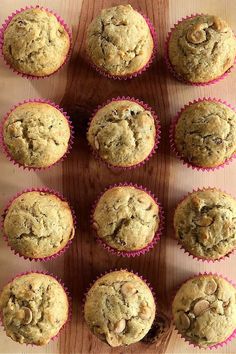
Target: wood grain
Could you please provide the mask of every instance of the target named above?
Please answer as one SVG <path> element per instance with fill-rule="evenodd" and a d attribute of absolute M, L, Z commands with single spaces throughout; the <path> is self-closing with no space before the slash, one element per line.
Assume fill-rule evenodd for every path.
<path fill-rule="evenodd" d="M 235 255 L 228 260 L 214 265 L 196 262 L 182 252 L 178 247 L 172 237 L 172 216 L 173 208 L 181 197 L 193 188 L 211 185 L 227 190 L 236 196 L 236 163 L 213 173 L 203 173 L 194 171 L 183 166 L 171 153 L 168 141 L 168 132 L 170 120 L 183 105 L 196 98 L 210 95 L 228 100 L 231 104 L 236 104 L 234 87 L 236 76 L 235 71 L 225 80 L 214 86 L 202 87 L 188 87 L 177 82 L 167 73 L 163 59 L 163 45 L 168 30 L 178 19 L 191 13 L 204 12 L 223 16 L 236 31 L 236 4 L 234 0 L 229 1 L 201 0 L 190 1 L 182 0 L 129 0 L 133 7 L 147 15 L 154 24 L 158 34 L 158 56 L 150 69 L 139 78 L 125 81 L 115 81 L 101 77 L 88 66 L 85 60 L 84 45 L 86 27 L 101 9 L 126 1 L 96 0 L 53 0 L 32 0 L 31 4 L 38 4 L 49 7 L 61 14 L 73 29 L 73 52 L 69 64 L 56 75 L 48 79 L 29 82 L 13 74 L 0 62 L 0 111 L 2 116 L 14 103 L 24 99 L 36 97 L 49 98 L 62 105 L 71 115 L 76 131 L 76 140 L 71 154 L 62 164 L 48 171 L 37 173 L 24 171 L 11 165 L 1 153 L 0 158 L 0 207 L 2 208 L 9 197 L 26 187 L 37 186 L 47 186 L 61 191 L 74 207 L 78 217 L 78 229 L 72 247 L 60 259 L 41 264 L 28 262 L 13 256 L 4 243 L 0 240 L 0 287 L 15 274 L 21 271 L 33 269 L 45 269 L 62 277 L 73 296 L 73 316 L 71 322 L 62 333 L 58 341 L 54 342 L 43 348 L 33 348 L 18 345 L 6 337 L 1 328 L 0 335 L 0 353 L 55 353 L 66 354 L 149 353 L 163 353 L 176 354 L 193 353 L 193 349 L 178 337 L 171 326 L 156 344 L 150 345 L 139 343 L 126 348 L 112 349 L 102 343 L 89 332 L 83 320 L 82 305 L 83 294 L 91 281 L 98 275 L 107 270 L 121 267 L 136 271 L 146 277 L 156 291 L 160 310 L 170 317 L 170 304 L 173 291 L 179 283 L 189 276 L 200 271 L 216 271 L 236 280 L 233 269 L 236 265 Z M 89 226 L 89 214 L 91 205 L 98 194 L 108 185 L 125 181 L 142 184 L 156 194 L 165 209 L 166 227 L 160 242 L 149 254 L 133 259 L 124 259 L 108 254 L 94 242 L 94 236 Z M 86 141 L 86 130 L 88 118 L 95 107 L 108 99 L 121 95 L 137 97 L 152 106 L 159 116 L 162 124 L 162 139 L 157 153 L 144 166 L 134 170 L 122 172 L 112 171 L 92 157 Z M 1 0 L 0 22 L 18 7 L 28 5 L 27 0 Z M 216 353 L 236 353 L 236 340 L 229 345 L 216 351 Z M 199 349 L 194 349 L 194 353 L 201 353 Z"/>

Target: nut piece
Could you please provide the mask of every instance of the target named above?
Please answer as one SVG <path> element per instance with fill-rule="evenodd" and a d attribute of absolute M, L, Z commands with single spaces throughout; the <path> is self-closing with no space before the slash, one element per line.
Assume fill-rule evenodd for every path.
<path fill-rule="evenodd" d="M 128 282 L 124 283 L 121 287 L 121 292 L 124 296 L 129 297 L 135 294 L 137 291 L 131 282 Z"/>
<path fill-rule="evenodd" d="M 31 323 L 33 317 L 32 315 L 32 311 L 27 307 L 22 307 L 22 309 L 24 312 L 24 318 L 22 322 L 23 323 L 26 325 L 30 323 Z"/>
<path fill-rule="evenodd" d="M 206 227 L 211 225 L 213 221 L 214 220 L 210 217 L 206 215 L 203 215 L 201 216 L 195 220 L 196 225 L 203 227 Z"/>
<path fill-rule="evenodd" d="M 99 143 L 97 138 L 95 138 L 94 143 L 96 149 L 99 150 Z"/>
<path fill-rule="evenodd" d="M 150 319 L 150 318 L 152 314 L 152 312 L 150 308 L 146 305 L 141 305 L 141 306 L 140 310 L 139 315 L 141 319 L 146 320 Z"/>
<path fill-rule="evenodd" d="M 113 334 L 107 334 L 106 339 L 107 343 L 112 347 L 116 347 L 121 345 L 121 341 L 118 337 Z"/>
<path fill-rule="evenodd" d="M 208 281 L 205 287 L 205 293 L 208 295 L 212 295 L 217 290 L 217 286 L 216 282 L 212 279 Z"/>
<path fill-rule="evenodd" d="M 123 319 L 121 319 L 121 320 L 117 322 L 114 326 L 114 332 L 117 334 L 119 334 L 123 332 L 126 326 L 126 321 Z"/>
<path fill-rule="evenodd" d="M 213 19 L 213 28 L 220 32 L 227 32 L 228 28 L 229 29 L 228 25 L 225 21 L 220 18 L 216 16 L 214 16 Z"/>
<path fill-rule="evenodd" d="M 193 310 L 194 314 L 197 316 L 201 315 L 202 314 L 206 311 L 208 310 L 210 304 L 209 303 L 207 300 L 199 300 L 199 301 L 195 303 Z"/>
<path fill-rule="evenodd" d="M 99 228 L 99 227 L 98 223 L 94 221 L 92 225 L 95 230 L 98 230 Z"/>
<path fill-rule="evenodd" d="M 179 314 L 179 318 L 178 323 L 180 328 L 184 330 L 188 329 L 190 326 L 190 320 L 186 313 L 184 312 L 180 312 Z"/>
<path fill-rule="evenodd" d="M 199 44 L 205 41 L 206 39 L 206 32 L 203 30 L 209 27 L 207 23 L 203 23 L 201 24 L 197 24 L 189 28 L 188 32 L 187 33 L 187 40 L 191 43 L 195 44 Z"/>

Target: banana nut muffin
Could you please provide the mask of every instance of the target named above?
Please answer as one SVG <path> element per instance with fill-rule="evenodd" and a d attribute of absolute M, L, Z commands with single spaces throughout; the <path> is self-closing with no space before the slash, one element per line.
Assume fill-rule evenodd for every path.
<path fill-rule="evenodd" d="M 57 71 L 64 63 L 68 54 L 70 46 L 70 38 L 68 33 L 64 27 L 53 14 L 42 8 L 34 8 L 24 10 L 13 16 L 3 33 L 3 55 L 8 64 L 17 71 L 23 74 L 41 77 L 49 75 Z"/>
<path fill-rule="evenodd" d="M 232 334 L 236 327 L 236 290 L 233 285 L 220 276 L 207 274 L 198 276 L 185 282 L 176 293 L 172 306 L 172 309 L 175 325 L 179 332 L 189 341 L 201 347 L 210 347 L 213 345 L 223 342 Z"/>
<path fill-rule="evenodd" d="M 132 8 L 131 5 L 120 5 L 118 6 L 102 10 L 100 15 L 92 21 L 88 28 L 86 42 L 87 52 L 90 59 L 94 65 L 98 67 L 103 71 L 109 74 L 120 77 L 133 74 L 137 72 L 145 66 L 149 61 L 152 55 L 154 47 L 154 43 L 150 29 L 146 21 L 143 16 Z"/>
<path fill-rule="evenodd" d="M 86 299 L 84 308 L 85 320 L 91 331 L 99 338 L 103 341 L 107 342 L 110 346 L 114 347 L 131 344 L 140 341 L 147 333 L 150 329 L 155 317 L 155 302 L 151 291 L 144 281 L 133 273 L 123 270 L 109 273 L 103 276 L 96 281 L 86 295 Z"/>
<path fill-rule="evenodd" d="M 29 273 L 29 274 L 18 276 L 4 287 L 0 296 L 0 308 L 3 325 L 7 335 L 15 341 L 23 344 L 44 345 L 48 343 L 50 339 L 56 336 L 67 320 L 69 311 L 69 305 L 67 296 L 62 286 L 54 277 L 39 273 Z"/>
<path fill-rule="evenodd" d="M 128 252 L 142 249 L 151 243 L 159 226 L 160 221 L 159 214 L 159 207 L 151 196 L 141 189 L 131 186 L 121 186 L 117 187 L 113 187 L 106 191 L 100 198 L 95 208 L 93 216 L 93 226 L 96 230 L 98 237 L 102 239 L 108 245 L 118 250 Z"/>
<path fill-rule="evenodd" d="M 74 230 L 73 217 L 68 203 L 62 200 L 54 194 L 48 192 L 34 191 L 23 193 L 12 202 L 5 214 L 3 228 L 9 244 L 17 253 L 26 257 L 35 258 L 42 258 L 54 255 L 64 248 L 67 244 L 74 236 Z"/>
<path fill-rule="evenodd" d="M 236 54 L 236 41 L 235 36 L 232 30 L 226 22 L 217 16 L 203 15 L 198 15 L 191 18 L 186 19 L 177 24 L 171 34 L 168 46 L 168 54 L 171 65 L 176 74 L 185 80 L 194 83 L 206 83 L 222 76 L 227 70 L 233 66 Z"/>
<path fill-rule="evenodd" d="M 234 250 L 236 246 L 236 199 L 227 194 L 216 189 L 209 189 L 199 190 L 188 195 L 176 208 L 174 216 L 174 221 L 175 235 L 178 240 L 188 252 L 196 256 L 204 259 L 213 260 L 219 259 Z"/>
<path fill-rule="evenodd" d="M 175 146 L 181 157 L 193 165 L 205 168 L 210 167 L 208 168 L 216 167 L 222 164 L 236 153 L 236 112 L 225 104 L 215 101 L 202 101 L 191 104 L 182 111 L 175 127 L 174 138 Z"/>
<path fill-rule="evenodd" d="M 127 167 L 133 166 L 138 164 L 146 159 L 152 151 L 155 145 L 156 132 L 155 121 L 150 111 L 147 110 L 136 102 L 121 99 L 117 101 L 112 101 L 101 108 L 97 111 L 92 120 L 89 127 L 87 136 L 89 143 L 95 152 L 106 162 L 112 166 Z"/>
<path fill-rule="evenodd" d="M 59 161 L 68 150 L 70 138 L 70 126 L 66 117 L 56 108 L 49 104 L 41 102 L 29 102 L 18 105 L 8 116 L 3 126 L 3 140 L 8 152 L 13 160 L 26 167 L 39 168 L 43 168 L 48 167 Z"/>

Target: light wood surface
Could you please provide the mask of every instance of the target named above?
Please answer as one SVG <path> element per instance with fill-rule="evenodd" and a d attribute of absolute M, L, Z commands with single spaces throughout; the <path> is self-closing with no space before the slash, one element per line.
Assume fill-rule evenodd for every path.
<path fill-rule="evenodd" d="M 124 82 L 114 81 L 101 77 L 90 69 L 84 59 L 84 43 L 86 27 L 102 8 L 125 2 L 108 0 L 24 0 L 0 0 L 0 23 L 16 9 L 30 4 L 34 5 L 38 4 L 56 10 L 73 29 L 73 53 L 70 61 L 60 72 L 49 79 L 30 81 L 17 76 L 7 69 L 1 58 L 0 63 L 0 113 L 2 117 L 12 105 L 22 100 L 32 98 L 46 98 L 62 104 L 72 116 L 76 131 L 76 142 L 70 155 L 64 163 L 44 172 L 28 172 L 13 166 L 0 151 L 0 211 L 11 196 L 25 188 L 45 186 L 56 189 L 65 195 L 74 207 L 78 216 L 78 230 L 72 246 L 65 255 L 54 261 L 43 263 L 32 263 L 13 255 L 1 237 L 0 244 L 0 288 L 13 276 L 21 271 L 38 270 L 46 270 L 60 276 L 68 287 L 73 297 L 73 314 L 72 321 L 61 334 L 58 340 L 42 348 L 20 345 L 7 338 L 2 328 L 0 330 L 0 353 L 58 353 L 62 354 L 151 353 L 167 353 L 171 354 L 200 353 L 204 351 L 191 347 L 178 337 L 172 326 L 157 344 L 147 345 L 141 343 L 125 348 L 112 349 L 99 341 L 89 332 L 83 320 L 82 307 L 82 296 L 89 284 L 97 275 L 106 270 L 123 267 L 137 271 L 149 280 L 157 294 L 159 307 L 169 316 L 171 299 L 174 290 L 183 280 L 196 273 L 206 271 L 218 272 L 236 281 L 236 255 L 225 261 L 215 264 L 206 264 L 193 260 L 181 251 L 174 240 L 171 226 L 173 208 L 181 197 L 194 188 L 206 186 L 216 186 L 233 194 L 236 198 L 236 161 L 225 168 L 214 172 L 197 172 L 183 166 L 170 152 L 168 140 L 168 131 L 169 123 L 177 111 L 186 103 L 199 97 L 210 96 L 224 99 L 236 106 L 235 86 L 236 69 L 228 78 L 213 86 L 201 87 L 188 87 L 177 82 L 167 73 L 163 60 L 163 45 L 168 30 L 178 19 L 189 14 L 202 12 L 219 15 L 226 19 L 236 32 L 236 1 L 232 0 L 129 0 L 133 6 L 147 15 L 154 24 L 158 35 L 158 56 L 151 68 L 139 78 Z M 160 243 L 148 254 L 134 259 L 122 259 L 108 254 L 94 242 L 93 235 L 89 227 L 89 212 L 92 201 L 103 188 L 109 184 L 124 181 L 130 181 L 144 185 L 155 193 L 164 206 L 166 217 L 166 228 Z M 143 100 L 153 107 L 160 117 L 162 125 L 162 139 L 157 154 L 143 167 L 127 172 L 112 172 L 94 159 L 91 155 L 85 139 L 86 123 L 92 108 L 108 99 L 120 95 L 129 95 Z M 236 354 L 236 339 L 228 345 L 214 352 Z"/>

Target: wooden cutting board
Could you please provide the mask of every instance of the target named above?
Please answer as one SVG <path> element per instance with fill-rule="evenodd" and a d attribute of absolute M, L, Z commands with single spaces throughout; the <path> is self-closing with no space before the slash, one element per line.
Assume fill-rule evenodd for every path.
<path fill-rule="evenodd" d="M 221 16 L 231 24 L 232 28 L 236 31 L 236 1 L 232 0 L 168 0 L 129 0 L 133 7 L 145 13 L 155 25 L 158 37 L 158 56 L 151 68 L 140 77 L 129 81 L 115 81 L 103 78 L 89 68 L 84 59 L 85 30 L 92 19 L 103 8 L 126 2 L 107 0 L 18 0 L 0 0 L 0 23 L 17 8 L 38 4 L 54 10 L 63 17 L 73 30 L 73 52 L 70 61 L 60 72 L 49 79 L 30 81 L 17 76 L 7 69 L 1 58 L 0 63 L 0 113 L 2 118 L 13 104 L 28 98 L 47 98 L 61 104 L 72 116 L 76 132 L 76 137 L 72 152 L 65 162 L 45 172 L 28 172 L 13 166 L 0 152 L 0 206 L 1 210 L 10 197 L 25 188 L 46 186 L 62 192 L 75 208 L 78 219 L 78 229 L 72 247 L 60 258 L 51 262 L 39 263 L 30 262 L 13 255 L 1 237 L 0 244 L 0 288 L 18 272 L 33 270 L 46 270 L 60 276 L 68 287 L 73 297 L 73 314 L 72 321 L 61 334 L 59 339 L 42 348 L 20 345 L 7 338 L 1 327 L 0 334 L 0 353 L 46 353 L 75 354 L 140 353 L 165 353 L 178 354 L 203 352 L 189 346 L 179 338 L 171 325 L 156 345 L 146 345 L 141 343 L 125 348 L 111 349 L 92 335 L 87 329 L 83 319 L 82 308 L 83 293 L 94 278 L 102 272 L 110 269 L 124 267 L 138 272 L 149 280 L 157 293 L 159 306 L 163 312 L 169 316 L 172 293 L 178 284 L 190 276 L 203 271 L 219 272 L 235 281 L 236 256 L 214 265 L 196 262 L 181 251 L 174 240 L 171 226 L 173 209 L 177 202 L 188 192 L 197 187 L 212 186 L 218 187 L 231 193 L 236 197 L 236 161 L 225 168 L 214 172 L 197 172 L 182 165 L 170 151 L 168 136 L 169 123 L 178 110 L 191 100 L 206 96 L 221 98 L 236 106 L 235 86 L 236 80 L 236 70 L 226 79 L 215 85 L 204 87 L 190 87 L 177 82 L 167 72 L 163 59 L 163 47 L 165 38 L 169 29 L 178 19 L 189 14 L 202 12 Z M 90 205 L 96 197 L 107 185 L 125 181 L 141 184 L 155 193 L 165 208 L 166 228 L 158 245 L 146 255 L 132 259 L 124 259 L 107 254 L 102 248 L 95 243 L 89 224 Z M 118 95 L 134 96 L 144 101 L 153 107 L 159 115 L 162 125 L 162 139 L 157 153 L 143 167 L 127 172 L 111 171 L 92 157 L 85 138 L 87 120 L 92 110 L 100 103 Z M 217 350 L 216 353 L 236 353 L 236 339 L 226 347 Z"/>

